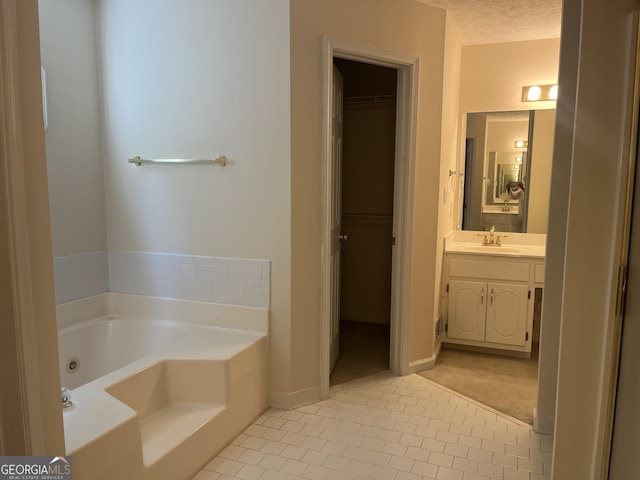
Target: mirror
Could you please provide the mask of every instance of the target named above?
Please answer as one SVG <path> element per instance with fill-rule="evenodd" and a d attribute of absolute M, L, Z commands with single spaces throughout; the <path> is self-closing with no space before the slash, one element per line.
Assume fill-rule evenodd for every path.
<path fill-rule="evenodd" d="M 487 230 L 494 226 L 497 231 L 512 232 L 546 233 L 548 214 L 548 200 L 550 184 L 551 161 L 553 152 L 553 131 L 555 124 L 555 110 L 533 110 L 506 112 L 480 112 L 467 114 L 466 145 L 463 173 L 462 230 Z"/>

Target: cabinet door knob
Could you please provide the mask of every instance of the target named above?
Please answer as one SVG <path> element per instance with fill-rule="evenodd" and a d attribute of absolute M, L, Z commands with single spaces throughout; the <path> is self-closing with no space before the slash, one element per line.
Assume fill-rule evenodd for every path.
<path fill-rule="evenodd" d="M 349 238 L 350 237 L 346 234 L 341 234 L 338 236 L 339 240 L 343 241 L 347 241 Z"/>

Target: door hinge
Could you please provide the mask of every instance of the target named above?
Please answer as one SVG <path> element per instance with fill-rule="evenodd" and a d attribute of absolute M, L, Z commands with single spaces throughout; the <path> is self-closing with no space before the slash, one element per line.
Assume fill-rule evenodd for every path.
<path fill-rule="evenodd" d="M 449 293 L 449 285 L 447 282 L 446 287 L 446 293 Z"/>
<path fill-rule="evenodd" d="M 446 323 L 445 326 L 445 333 L 448 333 L 448 323 Z"/>
<path fill-rule="evenodd" d="M 616 305 L 615 316 L 622 316 L 624 312 L 625 304 L 626 291 L 627 271 L 627 264 L 619 265 L 618 279 Z"/>
<path fill-rule="evenodd" d="M 525 341 L 528 341 L 529 339 L 529 332 L 526 332 L 525 339 Z"/>
<path fill-rule="evenodd" d="M 531 290 L 529 290 L 528 293 L 528 299 L 531 299 Z"/>
<path fill-rule="evenodd" d="M 394 235 L 392 238 L 392 246 L 395 246 L 396 244 L 396 238 Z"/>

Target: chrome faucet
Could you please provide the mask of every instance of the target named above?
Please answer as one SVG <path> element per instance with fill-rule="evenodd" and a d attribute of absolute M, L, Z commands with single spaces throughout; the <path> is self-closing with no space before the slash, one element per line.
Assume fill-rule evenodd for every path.
<path fill-rule="evenodd" d="M 63 409 L 69 407 L 73 405 L 73 403 L 71 400 L 71 393 L 69 389 L 65 387 L 61 387 L 61 400 Z"/>
<path fill-rule="evenodd" d="M 501 246 L 501 239 L 508 237 L 505 235 L 495 234 L 495 225 L 492 225 L 491 229 L 490 229 L 488 234 L 479 234 L 477 235 L 483 237 L 482 244 L 484 246 Z"/>

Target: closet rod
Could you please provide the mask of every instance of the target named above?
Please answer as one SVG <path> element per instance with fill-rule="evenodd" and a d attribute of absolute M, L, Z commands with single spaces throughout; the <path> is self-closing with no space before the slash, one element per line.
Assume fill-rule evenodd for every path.
<path fill-rule="evenodd" d="M 387 102 L 396 100 L 396 95 L 378 95 L 374 96 L 362 96 L 344 97 L 344 101 L 347 102 Z"/>
<path fill-rule="evenodd" d="M 393 223 L 393 215 L 367 214 L 342 214 L 342 223 L 346 225 L 385 225 Z"/>

